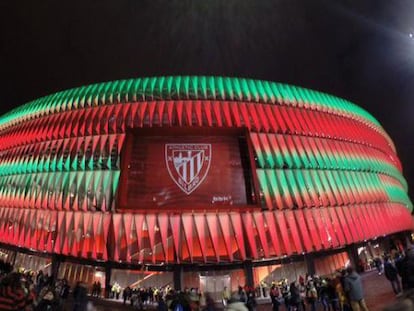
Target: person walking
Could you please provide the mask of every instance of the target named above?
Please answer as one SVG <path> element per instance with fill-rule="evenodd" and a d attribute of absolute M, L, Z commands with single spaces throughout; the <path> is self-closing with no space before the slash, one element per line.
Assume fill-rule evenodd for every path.
<path fill-rule="evenodd" d="M 255 297 L 255 292 L 253 288 L 249 288 L 247 291 L 247 298 L 246 307 L 247 307 L 249 311 L 255 311 L 256 309 L 257 303 Z"/>
<path fill-rule="evenodd" d="M 270 292 L 270 296 L 272 304 L 272 311 L 279 311 L 279 307 L 281 303 L 281 299 L 282 297 L 279 289 L 277 285 L 276 284 L 272 284 Z"/>
<path fill-rule="evenodd" d="M 301 309 L 302 311 L 306 311 L 306 307 L 305 303 L 306 297 L 306 289 L 305 278 L 302 276 L 299 277 L 299 282 L 298 287 L 300 295 L 300 303 Z"/>
<path fill-rule="evenodd" d="M 291 294 L 290 302 L 290 306 L 292 311 L 297 311 L 299 310 L 299 306 L 301 302 L 300 292 L 296 281 L 295 281 L 291 283 L 290 288 L 290 296 Z"/>
<path fill-rule="evenodd" d="M 222 293 L 222 303 L 224 307 L 226 307 L 228 302 L 230 298 L 230 293 L 226 286 L 225 286 Z"/>
<path fill-rule="evenodd" d="M 384 272 L 385 276 L 390 282 L 392 287 L 395 294 L 398 295 L 401 293 L 401 289 L 400 282 L 398 276 L 398 272 L 394 262 L 392 262 L 389 256 L 386 256 L 384 262 Z"/>
<path fill-rule="evenodd" d="M 350 301 L 351 307 L 353 311 L 360 311 L 361 309 L 364 311 L 369 311 L 365 302 L 361 278 L 354 270 L 351 266 L 347 268 L 347 275 L 344 280 L 344 289 L 348 296 Z"/>
<path fill-rule="evenodd" d="M 316 311 L 316 304 L 318 297 L 317 290 L 315 286 L 314 281 L 311 277 L 310 279 L 308 279 L 306 290 L 306 301 L 310 306 L 311 311 Z"/>
<path fill-rule="evenodd" d="M 73 311 L 86 311 L 87 303 L 87 289 L 83 283 L 79 281 L 78 281 L 73 291 L 73 301 L 74 299 L 73 306 Z"/>

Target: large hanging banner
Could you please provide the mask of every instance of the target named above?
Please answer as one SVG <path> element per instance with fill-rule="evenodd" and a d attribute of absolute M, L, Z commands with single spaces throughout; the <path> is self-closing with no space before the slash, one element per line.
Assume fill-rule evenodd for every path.
<path fill-rule="evenodd" d="M 217 208 L 243 206 L 248 205 L 248 196 L 251 197 L 252 189 L 250 162 L 247 149 L 242 152 L 238 136 L 225 135 L 187 136 L 159 136 L 153 135 L 147 136 L 133 135 L 129 148 L 124 159 L 127 161 L 125 168 L 120 201 L 123 209 L 174 208 Z"/>

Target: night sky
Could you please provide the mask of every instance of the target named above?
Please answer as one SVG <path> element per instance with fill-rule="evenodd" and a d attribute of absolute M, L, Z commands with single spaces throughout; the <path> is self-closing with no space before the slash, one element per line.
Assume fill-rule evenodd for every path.
<path fill-rule="evenodd" d="M 140 0 L 8 1 L 0 1 L 0 59 L 1 87 L 0 94 L 1 114 L 30 100 L 62 90 L 96 82 L 137 77 L 163 75 L 221 75 L 253 78 L 288 83 L 325 92 L 345 98 L 364 108 L 377 118 L 394 141 L 410 186 L 414 184 L 413 142 L 414 126 L 414 37 L 414 1 L 366 0 L 362 1 L 284 0 Z M 409 190 L 412 198 L 414 191 Z"/>

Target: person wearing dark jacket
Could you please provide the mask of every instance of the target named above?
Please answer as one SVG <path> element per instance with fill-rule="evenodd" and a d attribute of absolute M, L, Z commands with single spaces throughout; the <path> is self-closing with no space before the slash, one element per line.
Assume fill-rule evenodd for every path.
<path fill-rule="evenodd" d="M 294 310 L 298 310 L 301 302 L 300 292 L 296 282 L 292 282 L 290 286 L 290 296 L 291 294 L 290 302 L 290 306 L 294 308 Z"/>
<path fill-rule="evenodd" d="M 328 283 L 326 291 L 328 296 L 328 300 L 330 304 L 331 308 L 332 311 L 338 311 L 340 310 L 339 305 L 339 298 L 338 294 L 336 290 L 336 280 L 332 279 L 328 279 Z"/>
<path fill-rule="evenodd" d="M 399 265 L 401 271 L 399 271 L 401 276 L 402 282 L 403 291 L 406 291 L 410 289 L 414 289 L 414 249 L 411 247 L 406 250 L 406 252 L 405 257 L 402 259 Z"/>
<path fill-rule="evenodd" d="M 254 290 L 250 289 L 246 292 L 247 298 L 246 307 L 247 307 L 249 311 L 255 311 L 256 309 L 257 303 L 255 298 L 255 294 Z"/>
<path fill-rule="evenodd" d="M 205 299 L 206 303 L 204 309 L 203 307 L 202 311 L 216 311 L 215 302 L 210 293 L 207 292 L 205 295 Z"/>
<path fill-rule="evenodd" d="M 87 288 L 81 282 L 77 282 L 73 292 L 74 303 L 73 304 L 73 311 L 86 311 L 87 301 Z"/>
<path fill-rule="evenodd" d="M 123 304 L 125 305 L 127 300 L 131 298 L 132 294 L 132 291 L 130 287 L 128 285 L 123 291 Z"/>
<path fill-rule="evenodd" d="M 347 267 L 347 275 L 344 280 L 344 290 L 348 295 L 351 305 L 353 311 L 360 311 L 361 309 L 364 311 L 368 311 L 368 309 L 364 299 L 364 295 L 360 276 L 356 273 L 352 267 Z"/>
<path fill-rule="evenodd" d="M 161 294 L 158 298 L 158 302 L 157 309 L 155 310 L 160 311 L 168 311 L 168 307 L 166 303 L 162 297 L 162 296 Z"/>
<path fill-rule="evenodd" d="M 270 296 L 273 308 L 272 307 L 272 311 L 279 311 L 280 302 L 281 298 L 281 294 L 279 288 L 275 285 L 277 284 L 273 284 L 270 291 Z"/>
<path fill-rule="evenodd" d="M 306 292 L 306 300 L 309 305 L 310 305 L 311 311 L 316 311 L 316 304 L 318 297 L 318 295 L 316 287 L 314 283 L 313 279 L 309 279 L 307 283 Z"/>
<path fill-rule="evenodd" d="M 36 311 L 58 310 L 60 305 L 59 297 L 52 286 L 46 286 L 44 287 L 43 287 L 39 294 L 38 300 L 38 304 L 36 308 Z"/>
<path fill-rule="evenodd" d="M 384 262 L 384 272 L 385 276 L 390 282 L 394 292 L 397 296 L 401 291 L 401 289 L 400 282 L 398 276 L 398 272 L 396 267 L 395 265 L 388 256 L 386 256 Z"/>

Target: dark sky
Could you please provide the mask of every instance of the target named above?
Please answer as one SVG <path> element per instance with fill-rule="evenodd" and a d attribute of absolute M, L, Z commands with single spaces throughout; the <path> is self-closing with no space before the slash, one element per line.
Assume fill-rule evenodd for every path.
<path fill-rule="evenodd" d="M 414 31 L 414 0 L 367 0 L 361 1 L 301 0 L 118 0 L 28 1 L 0 1 L 0 72 L 2 76 L 0 93 L 1 113 L 28 101 L 60 90 L 97 82 L 126 78 L 159 75 L 188 74 L 237 76 L 285 82 L 330 93 L 350 100 L 366 109 L 378 119 L 395 143 L 404 168 L 404 173 L 410 184 L 414 183 L 413 143 L 414 125 L 414 40 L 409 34 Z"/>

